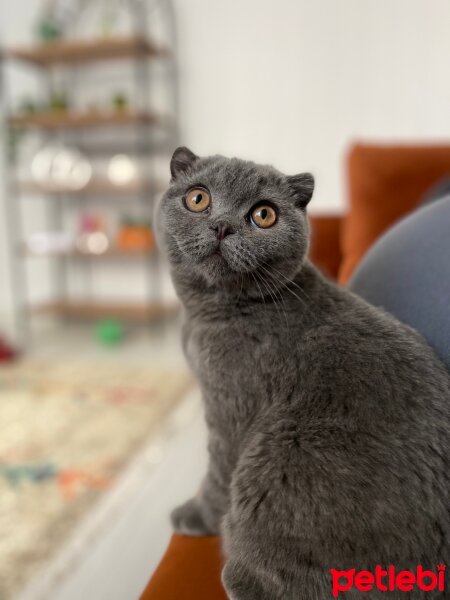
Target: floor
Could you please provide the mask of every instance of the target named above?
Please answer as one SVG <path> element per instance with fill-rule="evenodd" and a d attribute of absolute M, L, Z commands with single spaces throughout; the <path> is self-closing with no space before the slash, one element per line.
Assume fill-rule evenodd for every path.
<path fill-rule="evenodd" d="M 171 509 L 196 491 L 206 465 L 206 435 L 198 390 L 194 390 L 187 395 L 159 432 L 158 436 L 132 463 L 118 484 L 95 509 L 60 553 L 27 587 L 15 600 L 136 600 L 160 560 L 169 539 L 171 531 L 168 515 Z M 54 355 L 81 358 L 88 360 L 144 361 L 149 364 L 184 364 L 179 345 L 179 328 L 175 322 L 166 326 L 159 326 L 147 332 L 138 331 L 130 332 L 121 345 L 114 348 L 104 348 L 97 343 L 91 328 L 77 326 L 48 329 L 30 348 L 30 355 L 50 357 Z"/>

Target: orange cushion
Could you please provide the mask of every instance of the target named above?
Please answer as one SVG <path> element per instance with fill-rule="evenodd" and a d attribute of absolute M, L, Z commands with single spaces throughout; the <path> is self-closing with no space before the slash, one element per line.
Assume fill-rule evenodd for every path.
<path fill-rule="evenodd" d="M 341 257 L 340 240 L 342 217 L 338 215 L 312 215 L 309 217 L 311 234 L 309 257 L 311 260 L 324 274 L 333 279 L 337 279 L 338 272 L 341 261 Z"/>
<path fill-rule="evenodd" d="M 343 226 L 341 244 L 343 258 L 338 277 L 340 283 L 347 282 L 354 269 L 370 246 L 389 226 L 416 207 L 430 187 L 443 177 L 450 174 L 450 146 L 381 146 L 357 144 L 350 150 L 348 158 L 349 211 Z"/>
<path fill-rule="evenodd" d="M 142 595 L 140 600 L 228 600 L 221 584 L 220 576 L 223 564 L 219 537 L 188 537 L 174 534 L 165 554 Z"/>

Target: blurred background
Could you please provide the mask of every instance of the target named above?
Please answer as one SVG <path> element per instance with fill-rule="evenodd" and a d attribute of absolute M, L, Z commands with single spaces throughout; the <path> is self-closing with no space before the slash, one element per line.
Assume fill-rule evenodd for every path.
<path fill-rule="evenodd" d="M 199 396 L 182 357 L 179 342 L 179 308 L 163 258 L 158 255 L 152 221 L 153 205 L 168 183 L 170 155 L 179 143 L 200 155 L 222 153 L 271 164 L 290 175 L 308 169 L 316 175 L 316 192 L 310 208 L 315 233 L 312 250 L 318 265 L 332 277 L 339 278 L 339 264 L 349 241 L 341 238 L 343 218 L 352 213 L 356 201 L 384 172 L 394 195 L 425 163 L 431 166 L 410 193 L 412 206 L 450 171 L 450 81 L 448 74 L 450 54 L 450 4 L 445 0 L 347 0 L 339 3 L 326 0 L 253 0 L 224 2 L 201 0 L 0 0 L 1 107 L 0 248 L 0 600 L 137 598 L 161 556 L 169 538 L 168 510 L 196 489 L 205 464 L 205 438 Z M 371 171 L 362 188 L 354 185 L 355 149 L 369 147 L 376 153 L 357 167 Z M 388 152 L 389 147 L 400 148 L 401 160 Z M 337 241 L 330 259 L 329 240 Z"/>

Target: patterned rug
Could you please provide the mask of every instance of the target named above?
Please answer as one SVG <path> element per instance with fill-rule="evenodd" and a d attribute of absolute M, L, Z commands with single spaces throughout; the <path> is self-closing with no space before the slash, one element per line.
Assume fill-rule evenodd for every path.
<path fill-rule="evenodd" d="M 22 362 L 15 366 L 0 366 L 0 600 L 9 600 L 42 565 L 55 555 L 59 547 L 66 541 L 89 510 L 114 483 L 127 464 L 158 430 L 163 421 L 190 386 L 190 376 L 184 371 L 151 370 L 147 368 L 106 364 L 65 364 Z"/>

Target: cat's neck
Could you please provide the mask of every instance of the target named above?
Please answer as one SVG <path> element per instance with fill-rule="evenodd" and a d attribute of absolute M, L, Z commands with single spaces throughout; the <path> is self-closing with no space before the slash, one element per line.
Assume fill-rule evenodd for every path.
<path fill-rule="evenodd" d="M 300 301 L 305 305 L 310 305 L 313 309 L 315 291 L 327 284 L 321 275 L 309 261 L 305 260 L 298 272 L 290 279 L 280 275 L 277 288 L 272 281 L 270 287 L 262 283 L 250 293 L 240 290 L 227 290 L 208 286 L 201 280 L 182 278 L 174 274 L 173 279 L 177 293 L 188 315 L 193 316 L 204 314 L 206 310 L 213 314 L 221 310 L 220 314 L 231 316 L 235 313 L 242 313 L 242 311 L 263 306 L 265 310 L 279 310 L 279 302 L 283 302 L 285 307 Z"/>

